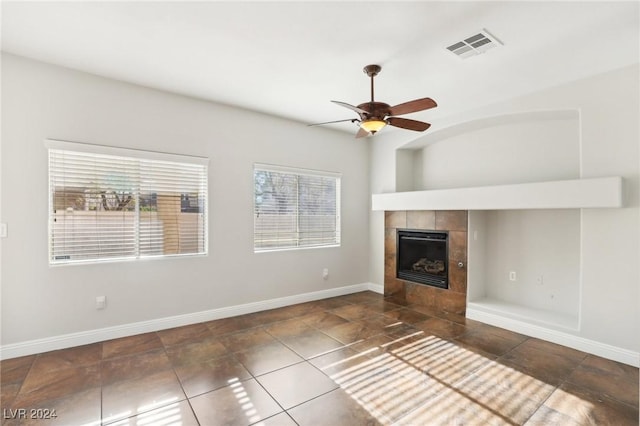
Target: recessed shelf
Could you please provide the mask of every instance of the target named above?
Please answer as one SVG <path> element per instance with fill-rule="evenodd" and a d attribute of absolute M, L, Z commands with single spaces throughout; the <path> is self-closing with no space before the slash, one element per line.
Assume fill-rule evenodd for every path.
<path fill-rule="evenodd" d="M 542 209 L 593 208 L 615 208 L 623 206 L 622 193 L 622 178 L 618 176 L 609 177 L 540 182 L 519 184 L 432 190 L 374 194 L 372 198 L 372 211 L 414 210 L 497 210 Z"/>

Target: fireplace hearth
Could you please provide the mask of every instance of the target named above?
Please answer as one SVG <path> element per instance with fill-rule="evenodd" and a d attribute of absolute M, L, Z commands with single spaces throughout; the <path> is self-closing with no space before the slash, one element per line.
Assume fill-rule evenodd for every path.
<path fill-rule="evenodd" d="M 445 289 L 449 288 L 448 281 L 448 233 L 444 231 L 428 231 L 397 229 L 397 245 L 396 274 L 397 278 L 404 280 Z"/>

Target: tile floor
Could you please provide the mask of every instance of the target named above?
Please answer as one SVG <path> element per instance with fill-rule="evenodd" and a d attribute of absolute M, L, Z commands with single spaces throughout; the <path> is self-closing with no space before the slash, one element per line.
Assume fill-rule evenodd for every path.
<path fill-rule="evenodd" d="M 384 424 L 411 425 L 638 425 L 638 369 L 560 346 L 459 317 L 429 311 L 422 307 L 393 303 L 372 292 L 364 292 L 257 313 L 8 360 L 1 361 L 2 424 L 121 425 L 373 425 Z M 56 419 L 41 419 L 54 412 Z"/>

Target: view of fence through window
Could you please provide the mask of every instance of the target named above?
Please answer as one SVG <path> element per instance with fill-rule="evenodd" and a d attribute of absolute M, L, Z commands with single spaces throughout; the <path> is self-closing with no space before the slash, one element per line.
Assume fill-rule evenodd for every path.
<path fill-rule="evenodd" d="M 50 209 L 50 263 L 69 263 L 81 261 L 206 253 L 206 221 L 207 167 L 200 158 L 193 163 L 155 159 L 163 156 L 150 152 L 151 159 L 143 158 L 144 153 L 137 151 L 135 157 L 49 148 Z M 125 154 L 127 150 L 111 149 Z M 171 155 L 171 159 L 182 157 Z M 193 161 L 191 156 L 185 159 Z"/>
<path fill-rule="evenodd" d="M 328 246 L 340 245 L 340 176 L 334 173 L 296 169 L 264 165 L 254 165 L 254 174 L 255 194 L 254 201 L 254 251 L 265 251 L 277 249 Z"/>

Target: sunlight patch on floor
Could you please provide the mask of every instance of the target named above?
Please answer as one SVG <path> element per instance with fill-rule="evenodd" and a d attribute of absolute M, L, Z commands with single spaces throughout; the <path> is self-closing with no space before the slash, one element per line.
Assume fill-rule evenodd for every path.
<path fill-rule="evenodd" d="M 157 401 L 138 407 L 135 413 L 128 411 L 104 419 L 96 424 L 102 424 L 120 418 L 124 416 L 129 417 L 109 424 L 112 426 L 146 426 L 151 425 L 156 426 L 178 426 L 182 425 L 182 418 L 178 398 L 174 397 L 166 400 Z"/>
<path fill-rule="evenodd" d="M 234 378 L 228 381 L 237 400 L 237 402 L 241 407 L 249 423 L 250 424 L 255 422 L 261 419 L 261 416 L 257 412 L 242 383 L 238 378 Z"/>
<path fill-rule="evenodd" d="M 371 414 L 383 423 L 395 423 L 403 425 L 428 424 L 523 424 L 555 390 L 554 386 L 447 340 L 421 332 L 373 347 L 346 359 L 323 367 L 334 381 Z M 573 395 L 568 394 L 556 403 L 561 407 L 584 410 L 586 416 L 593 406 Z"/>

